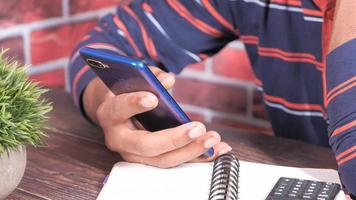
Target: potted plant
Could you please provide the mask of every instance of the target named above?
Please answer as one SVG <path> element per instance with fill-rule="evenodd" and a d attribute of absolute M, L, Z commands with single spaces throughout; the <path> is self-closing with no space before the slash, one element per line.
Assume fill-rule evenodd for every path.
<path fill-rule="evenodd" d="M 45 136 L 41 129 L 45 127 L 46 121 L 45 114 L 51 110 L 51 105 L 48 101 L 41 98 L 41 95 L 47 91 L 36 83 L 29 81 L 26 71 L 26 67 L 22 66 L 14 60 L 5 57 L 6 50 L 1 50 L 0 53 L 0 199 L 3 199 L 13 191 L 19 183 L 24 173 L 26 164 L 26 145 L 36 146 L 42 144 Z"/>

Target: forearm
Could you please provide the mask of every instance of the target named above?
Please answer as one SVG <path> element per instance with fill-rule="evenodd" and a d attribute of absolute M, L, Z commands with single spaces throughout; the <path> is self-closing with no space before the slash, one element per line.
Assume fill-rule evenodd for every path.
<path fill-rule="evenodd" d="M 356 37 L 356 1 L 352 0 L 337 0 L 334 16 L 333 23 L 332 35 L 331 36 L 329 52 L 333 51 L 334 49 L 348 41 Z"/>

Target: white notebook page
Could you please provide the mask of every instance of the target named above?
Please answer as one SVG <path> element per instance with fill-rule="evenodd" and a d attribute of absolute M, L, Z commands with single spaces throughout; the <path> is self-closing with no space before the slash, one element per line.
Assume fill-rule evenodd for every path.
<path fill-rule="evenodd" d="M 109 178 L 98 198 L 101 200 L 177 200 L 187 200 L 191 199 L 198 200 L 207 200 L 209 195 L 210 183 L 213 163 L 204 163 L 186 164 L 170 169 L 161 169 L 153 167 L 137 164 L 122 162 L 118 162 L 114 167 L 110 174 Z"/>
<path fill-rule="evenodd" d="M 170 200 L 208 200 L 213 163 L 196 163 L 184 164 L 178 167 L 169 169 L 161 169 L 143 165 L 124 162 L 120 162 L 114 165 L 107 182 L 98 196 L 99 200 Z M 239 195 L 239 199 L 244 200 L 248 200 L 252 199 L 257 200 L 264 200 L 271 190 L 279 178 L 283 176 L 287 177 L 340 183 L 337 171 L 328 169 L 318 169 L 298 168 L 269 165 L 240 161 Z M 336 199 L 341 200 L 345 199 L 343 192 L 340 192 Z"/>

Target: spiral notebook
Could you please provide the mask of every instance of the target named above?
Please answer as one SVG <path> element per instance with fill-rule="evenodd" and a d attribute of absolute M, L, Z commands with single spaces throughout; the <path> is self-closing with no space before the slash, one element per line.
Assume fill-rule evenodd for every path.
<path fill-rule="evenodd" d="M 339 177 L 337 171 L 329 169 L 296 168 L 255 163 L 243 161 L 239 161 L 231 154 L 225 154 L 214 161 L 214 163 L 187 163 L 174 168 L 166 169 L 161 169 L 149 166 L 134 163 L 120 162 L 115 164 L 105 184 L 98 197 L 98 200 L 143 200 L 221 200 L 226 199 L 233 200 L 237 199 L 246 200 L 254 199 L 255 200 L 264 200 L 280 177 L 287 177 L 330 182 L 340 183 Z M 342 191 L 336 197 L 337 200 L 344 200 L 345 196 Z"/>

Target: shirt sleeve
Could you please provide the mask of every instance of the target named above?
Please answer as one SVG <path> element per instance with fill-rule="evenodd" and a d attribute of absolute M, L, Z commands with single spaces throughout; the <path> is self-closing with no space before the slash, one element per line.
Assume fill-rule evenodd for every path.
<path fill-rule="evenodd" d="M 356 38 L 339 47 L 330 53 L 327 57 L 326 77 L 327 87 L 326 103 L 329 120 L 329 133 L 330 137 L 329 142 L 335 154 L 342 182 L 352 194 L 356 194 L 356 86 L 356 59 L 355 55 L 356 51 Z"/>
<path fill-rule="evenodd" d="M 202 0 L 198 1 L 184 0 L 162 0 L 157 1 L 143 0 L 137 0 L 128 5 L 119 6 L 115 14 L 110 14 L 102 18 L 94 29 L 80 41 L 71 57 L 69 67 L 70 91 L 77 106 L 81 107 L 81 96 L 85 88 L 95 75 L 79 55 L 78 51 L 81 47 L 88 46 L 114 52 L 136 58 L 144 59 L 148 64 L 160 67 L 164 70 L 176 73 L 180 72 L 185 66 L 191 63 L 198 62 L 207 57 L 217 52 L 229 42 L 236 39 L 238 31 L 234 23 L 234 15 L 231 11 L 228 1 L 212 0 Z"/>

